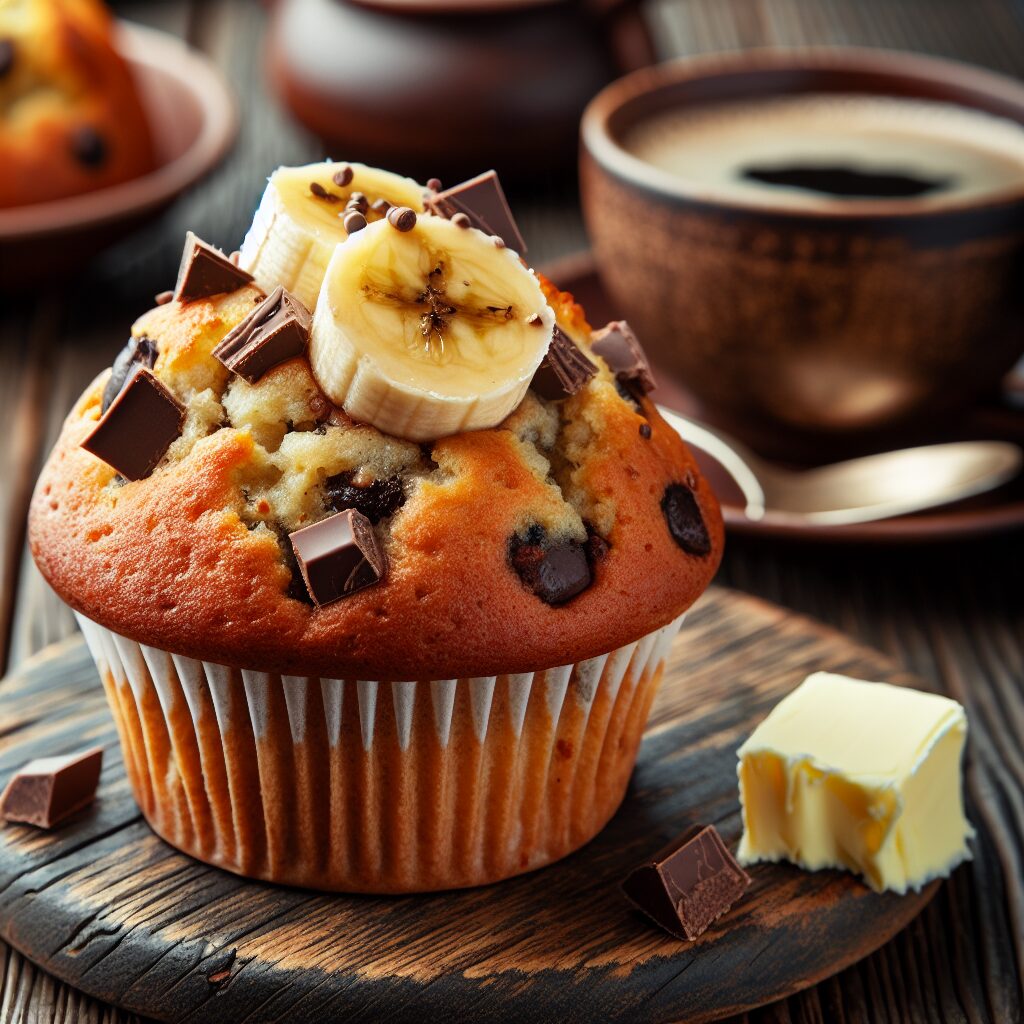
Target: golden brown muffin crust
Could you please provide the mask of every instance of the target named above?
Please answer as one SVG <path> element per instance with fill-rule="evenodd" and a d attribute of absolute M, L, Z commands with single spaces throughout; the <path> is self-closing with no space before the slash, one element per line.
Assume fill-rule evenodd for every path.
<path fill-rule="evenodd" d="M 424 451 L 350 420 L 319 396 L 304 358 L 282 365 L 258 383 L 263 392 L 245 392 L 208 353 L 260 296 L 253 285 L 223 297 L 161 307 L 141 318 L 134 331 L 156 339 L 161 349 L 155 371 L 189 409 L 184 435 L 148 479 L 119 484 L 112 469 L 79 446 L 99 418 L 103 373 L 74 407 L 38 483 L 30 515 L 30 547 L 45 577 L 72 607 L 121 635 L 165 650 L 231 666 L 331 678 L 408 679 L 459 678 L 527 671 L 579 661 L 627 644 L 675 619 L 704 591 L 720 561 L 724 533 L 717 503 L 686 447 L 649 400 L 624 397 L 606 367 L 576 396 L 555 406 L 532 396 L 498 428 L 440 439 Z M 286 533 L 327 514 L 323 479 L 340 470 L 397 475 L 406 490 L 406 503 L 378 525 L 391 563 L 384 582 L 319 609 L 295 598 Z M 594 560 L 592 585 L 562 606 L 550 606 L 528 589 L 510 563 L 510 540 L 531 529 L 584 544 L 588 529 L 608 542 L 607 552 Z M 666 486 L 691 485 L 710 538 L 708 555 L 689 554 L 672 539 L 661 506 Z M 583 344 L 590 328 L 570 296 L 545 285 L 561 325 Z M 284 432 L 253 418 L 286 404 Z M 306 413 L 296 412 L 297 381 L 307 383 Z"/>

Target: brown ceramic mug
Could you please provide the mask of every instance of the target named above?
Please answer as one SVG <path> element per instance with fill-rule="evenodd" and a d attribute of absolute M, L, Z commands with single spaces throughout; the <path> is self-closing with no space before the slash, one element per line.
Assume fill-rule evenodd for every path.
<path fill-rule="evenodd" d="M 738 202 L 636 158 L 622 145 L 625 134 L 644 119 L 673 108 L 794 93 L 852 93 L 939 100 L 985 111 L 1024 124 L 1024 85 L 953 61 L 871 50 L 832 49 L 817 51 L 760 51 L 687 59 L 634 73 L 604 89 L 587 108 L 582 127 L 581 185 L 585 217 L 602 278 L 612 300 L 638 331 L 657 365 L 696 395 L 704 413 L 769 453 L 829 446 L 848 447 L 850 440 L 921 425 L 995 387 L 1024 349 L 1024 180 L 995 196 L 954 196 L 941 206 L 924 206 L 909 199 L 852 205 L 842 198 L 816 203 L 813 211 L 774 202 L 769 191 Z"/>

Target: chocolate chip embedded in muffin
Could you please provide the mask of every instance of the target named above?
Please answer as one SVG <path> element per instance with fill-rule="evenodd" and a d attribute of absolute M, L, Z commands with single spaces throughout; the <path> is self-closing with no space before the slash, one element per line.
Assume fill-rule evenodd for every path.
<path fill-rule="evenodd" d="M 681 484 L 671 484 L 666 489 L 661 502 L 661 506 L 670 534 L 678 546 L 687 553 L 702 556 L 708 555 L 711 550 L 711 541 L 699 506 L 692 490 Z"/>
<path fill-rule="evenodd" d="M 114 360 L 110 377 L 105 386 L 102 397 L 101 413 L 105 413 L 124 386 L 129 375 L 136 365 L 141 365 L 149 369 L 154 367 L 158 354 L 158 343 L 147 337 L 131 337 Z"/>
<path fill-rule="evenodd" d="M 509 563 L 525 585 L 536 596 L 549 605 L 562 605 L 589 587 L 592 581 L 590 562 L 584 545 L 575 540 L 561 540 L 549 544 L 544 528 L 534 524 L 524 535 L 511 538 L 508 548 Z"/>
<path fill-rule="evenodd" d="M 84 166 L 91 168 L 100 168 L 107 160 L 108 148 L 104 139 L 95 129 L 88 125 L 83 125 L 73 129 L 70 140 L 72 152 L 77 161 Z"/>
<path fill-rule="evenodd" d="M 335 511 L 355 509 L 375 524 L 384 518 L 392 515 L 405 503 L 406 497 L 401 478 L 374 479 L 363 487 L 355 483 L 356 476 L 355 472 L 344 472 L 328 478 L 324 483 L 329 507 Z"/>

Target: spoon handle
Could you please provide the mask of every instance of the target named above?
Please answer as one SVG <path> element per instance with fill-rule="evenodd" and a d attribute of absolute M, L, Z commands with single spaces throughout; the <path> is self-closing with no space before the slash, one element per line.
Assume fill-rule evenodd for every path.
<path fill-rule="evenodd" d="M 664 419 L 673 427 L 685 442 L 707 453 L 728 472 L 742 492 L 745 502 L 745 514 L 748 519 L 755 521 L 762 519 L 765 513 L 766 498 L 762 484 L 751 464 L 752 458 L 746 458 L 743 446 L 708 427 L 686 418 L 660 405 L 659 410 Z"/>

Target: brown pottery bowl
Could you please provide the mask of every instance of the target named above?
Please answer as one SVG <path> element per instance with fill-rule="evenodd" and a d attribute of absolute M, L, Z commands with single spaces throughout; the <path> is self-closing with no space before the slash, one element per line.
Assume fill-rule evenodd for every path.
<path fill-rule="evenodd" d="M 624 149 L 624 133 L 643 119 L 668 109 L 755 97 L 811 92 L 876 94 L 946 101 L 1024 122 L 1024 84 L 959 63 L 903 53 L 846 48 L 796 51 L 757 51 L 686 59 L 633 73 L 600 92 L 583 115 L 581 184 L 585 216 L 603 281 L 618 310 L 633 323 L 656 363 L 699 398 L 704 411 L 760 449 L 777 453 L 791 441 L 806 449 L 809 437 L 822 447 L 935 418 L 995 387 L 1024 349 L 1024 182 L 997 195 L 955 196 L 928 209 L 912 200 L 820 201 L 811 209 L 773 204 L 772 196 L 738 199 L 658 169 Z"/>

